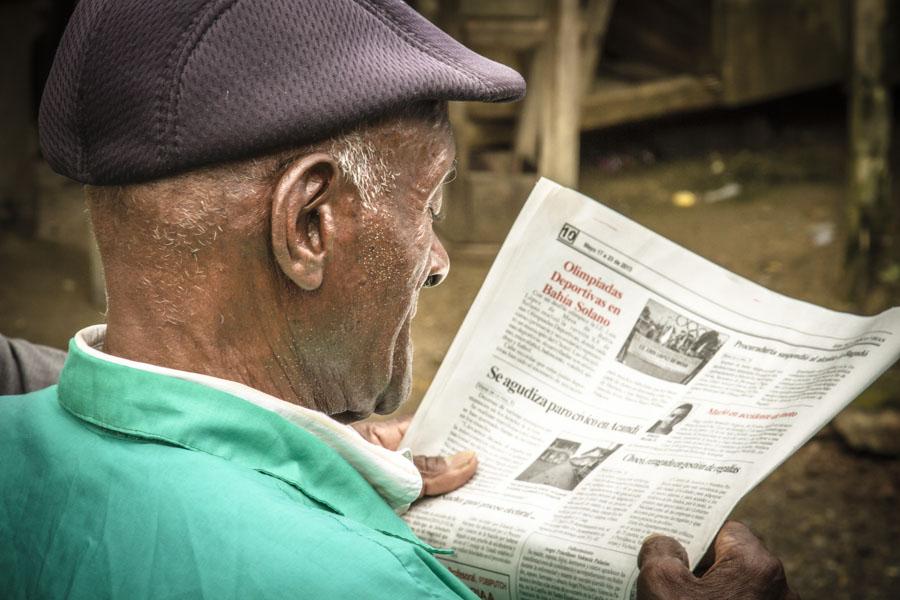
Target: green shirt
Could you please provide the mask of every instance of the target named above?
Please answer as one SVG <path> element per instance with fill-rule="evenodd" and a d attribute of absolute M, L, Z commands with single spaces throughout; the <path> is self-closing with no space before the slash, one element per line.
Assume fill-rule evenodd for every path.
<path fill-rule="evenodd" d="M 73 342 L 58 386 L 23 396 L 0 397 L 0 598 L 416 598 L 472 598 L 476 597 L 431 555 L 438 551 L 418 540 L 365 479 L 338 454 L 312 434 L 268 410 L 208 386 L 103 360 L 81 351 Z"/>

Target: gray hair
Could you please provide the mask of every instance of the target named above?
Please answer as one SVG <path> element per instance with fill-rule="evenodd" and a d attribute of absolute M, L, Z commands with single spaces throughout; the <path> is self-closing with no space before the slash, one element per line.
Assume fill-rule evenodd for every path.
<path fill-rule="evenodd" d="M 335 159 L 345 179 L 355 186 L 365 207 L 374 210 L 376 199 L 380 196 L 391 192 L 398 174 L 393 159 L 393 152 L 391 148 L 376 148 L 372 141 L 370 133 L 381 124 L 388 122 L 401 123 L 408 119 L 415 119 L 430 123 L 436 130 L 446 124 L 446 102 L 425 101 L 408 105 L 389 113 L 387 117 L 372 124 L 363 123 L 330 139 L 324 149 Z M 315 149 L 323 149 L 321 145 L 314 145 L 293 153 L 294 157 Z"/>
<path fill-rule="evenodd" d="M 363 205 L 366 209 L 373 210 L 376 205 L 375 200 L 379 197 L 390 192 L 398 173 L 390 167 L 390 157 L 378 151 L 365 132 L 358 129 L 333 138 L 329 146 L 329 152 L 337 163 L 343 176 L 356 187 Z"/>

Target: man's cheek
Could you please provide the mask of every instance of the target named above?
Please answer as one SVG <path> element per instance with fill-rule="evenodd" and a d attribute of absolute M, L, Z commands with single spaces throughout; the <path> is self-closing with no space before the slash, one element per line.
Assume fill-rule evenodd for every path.
<path fill-rule="evenodd" d="M 391 376 L 388 386 L 379 397 L 374 411 L 379 414 L 389 414 L 393 412 L 408 398 L 411 388 L 412 374 L 411 370 L 412 360 L 412 345 L 407 338 L 402 344 L 400 339 L 395 347 Z"/>
<path fill-rule="evenodd" d="M 417 312 L 418 303 L 419 299 L 420 293 L 421 288 L 415 292 L 412 300 L 412 304 L 410 314 L 410 319 L 414 318 Z"/>

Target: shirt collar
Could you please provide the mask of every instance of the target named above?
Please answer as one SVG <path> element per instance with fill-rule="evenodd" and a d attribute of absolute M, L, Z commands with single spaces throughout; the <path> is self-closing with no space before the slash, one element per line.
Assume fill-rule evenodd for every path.
<path fill-rule="evenodd" d="M 420 494 L 421 477 L 408 457 L 367 442 L 353 429 L 322 414 L 281 400 L 242 384 L 208 376 L 160 367 L 108 355 L 101 351 L 106 325 L 95 325 L 78 332 L 70 344 L 70 352 L 60 378 L 59 403 L 72 414 L 97 426 L 138 437 L 159 440 L 224 458 L 286 481 L 320 504 L 390 535 L 400 537 L 434 551 L 417 539 L 391 509 L 403 509 Z"/>

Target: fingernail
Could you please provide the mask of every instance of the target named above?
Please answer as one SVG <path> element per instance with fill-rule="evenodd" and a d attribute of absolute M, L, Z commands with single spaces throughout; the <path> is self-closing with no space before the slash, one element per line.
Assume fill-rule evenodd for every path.
<path fill-rule="evenodd" d="M 467 466 L 475 457 L 476 453 L 471 450 L 467 450 L 454 454 L 449 460 L 451 468 L 461 468 Z"/>

